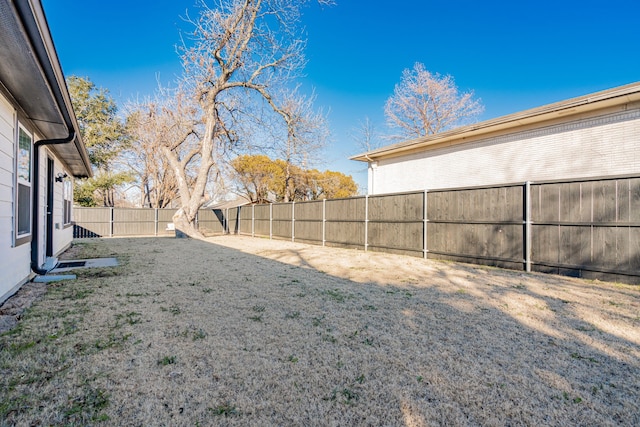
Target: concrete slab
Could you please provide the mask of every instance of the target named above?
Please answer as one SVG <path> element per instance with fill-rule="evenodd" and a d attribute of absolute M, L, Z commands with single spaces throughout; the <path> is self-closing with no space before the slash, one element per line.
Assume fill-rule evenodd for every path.
<path fill-rule="evenodd" d="M 49 272 L 51 273 L 55 273 L 71 271 L 71 270 L 79 268 L 94 268 L 109 267 L 118 266 L 119 264 L 116 258 L 97 258 L 93 259 L 85 259 L 63 260 L 60 261 L 59 264 L 68 263 L 73 263 L 74 266 L 59 268 L 55 268 Z"/>
<path fill-rule="evenodd" d="M 52 275 L 46 274 L 48 275 L 42 275 L 36 276 L 33 280 L 33 282 L 41 283 L 45 283 L 61 281 L 66 280 L 74 280 L 78 277 L 75 275 Z"/>

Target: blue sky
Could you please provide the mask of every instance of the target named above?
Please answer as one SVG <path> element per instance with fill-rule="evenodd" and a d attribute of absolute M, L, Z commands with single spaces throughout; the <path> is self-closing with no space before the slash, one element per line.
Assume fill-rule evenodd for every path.
<path fill-rule="evenodd" d="M 403 70 L 420 61 L 432 72 L 452 75 L 461 91 L 473 90 L 486 108 L 481 121 L 640 80 L 640 3 L 636 0 L 581 1 L 569 0 L 540 0 L 529 2 L 401 0 L 337 0 L 338 4 L 330 8 L 313 5 L 305 9 L 304 24 L 308 35 L 307 66 L 303 83 L 307 89 L 315 88 L 318 106 L 328 111 L 332 134 L 326 164 L 318 166 L 353 175 L 364 191 L 366 184 L 366 164 L 347 160 L 359 151 L 349 133 L 367 115 L 381 132 L 385 129 L 383 108 Z M 175 46 L 179 41 L 179 32 L 190 28 L 181 18 L 188 8 L 195 17 L 194 0 L 108 1 L 42 0 L 64 74 L 89 77 L 96 84 L 107 89 L 119 103 L 151 94 L 157 86 L 157 79 L 166 84 L 172 82 L 181 70 Z"/>

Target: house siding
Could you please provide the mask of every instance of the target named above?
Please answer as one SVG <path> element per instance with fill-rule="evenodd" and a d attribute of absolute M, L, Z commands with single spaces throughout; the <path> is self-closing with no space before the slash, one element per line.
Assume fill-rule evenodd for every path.
<path fill-rule="evenodd" d="M 569 121 L 563 123 L 447 147 L 428 149 L 420 152 L 388 159 L 382 159 L 376 164 L 371 164 L 369 170 L 369 194 L 377 194 L 428 189 L 462 187 L 520 182 L 636 174 L 640 171 L 640 109 L 635 104 L 634 108 L 598 116 Z"/>
<path fill-rule="evenodd" d="M 14 245 L 14 203 L 15 193 L 14 186 L 15 158 L 16 110 L 4 96 L 0 93 L 0 270 L 2 274 L 0 280 L 0 304 L 10 296 L 23 284 L 31 278 L 31 245 L 27 243 L 18 246 Z M 51 151 L 43 147 L 40 151 L 39 185 L 38 228 L 39 239 L 38 260 L 39 265 L 44 264 L 46 251 L 46 203 L 47 181 L 47 157 L 53 158 L 54 164 L 54 176 L 60 172 L 66 172 L 62 163 Z M 53 231 L 53 255 L 57 256 L 70 246 L 73 236 L 73 227 L 64 228 L 63 219 L 63 187 L 61 183 L 54 182 Z M 41 138 L 38 134 L 33 133 L 34 142 Z M 34 130 L 22 123 L 30 132 Z M 35 149 L 31 154 L 36 156 Z"/>
<path fill-rule="evenodd" d="M 0 303 L 8 297 L 22 284 L 30 278 L 30 244 L 25 244 L 14 247 L 14 210 L 13 206 L 14 196 L 14 147 L 16 116 L 15 110 L 4 96 L 0 93 L 0 270 L 2 274 L 0 281 Z"/>

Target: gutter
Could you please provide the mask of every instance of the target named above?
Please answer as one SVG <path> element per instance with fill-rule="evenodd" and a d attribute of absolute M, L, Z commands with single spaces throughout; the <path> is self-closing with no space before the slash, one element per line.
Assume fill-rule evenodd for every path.
<path fill-rule="evenodd" d="M 32 204 L 32 220 L 31 259 L 31 268 L 33 272 L 39 275 L 44 275 L 48 273 L 48 270 L 40 268 L 38 264 L 39 222 L 39 206 L 38 202 L 40 193 L 39 189 L 40 173 L 39 174 L 40 164 L 40 155 L 39 151 L 40 147 L 47 145 L 53 145 L 70 143 L 75 139 L 76 133 L 72 126 L 69 129 L 69 134 L 66 138 L 56 139 L 46 139 L 37 141 L 34 145 L 34 157 L 33 168 L 35 172 L 33 179 Z M 47 206 L 47 210 L 54 208 Z"/>

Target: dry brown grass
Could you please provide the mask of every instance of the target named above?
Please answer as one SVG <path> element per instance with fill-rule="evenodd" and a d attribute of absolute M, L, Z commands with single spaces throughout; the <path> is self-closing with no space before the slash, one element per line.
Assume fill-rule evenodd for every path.
<path fill-rule="evenodd" d="M 84 242 L 73 248 L 75 258 L 117 256 L 123 265 L 112 269 L 78 270 L 79 280 L 51 286 L 47 294 L 26 313 L 17 328 L 0 337 L 0 417 L 2 425 L 341 425 L 427 426 L 432 425 L 640 425 L 640 288 L 636 287 L 446 263 L 389 255 L 224 235 L 201 241 L 181 239 L 114 239 Z"/>

